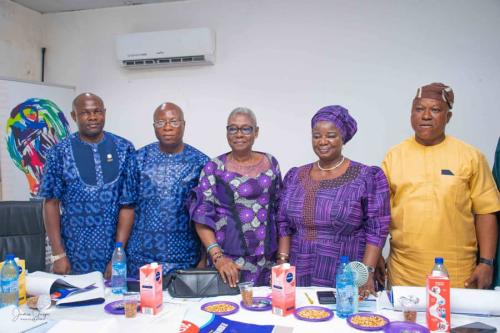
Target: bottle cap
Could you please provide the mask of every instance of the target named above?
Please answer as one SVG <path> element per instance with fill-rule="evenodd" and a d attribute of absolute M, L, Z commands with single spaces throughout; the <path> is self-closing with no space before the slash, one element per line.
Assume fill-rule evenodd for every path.
<path fill-rule="evenodd" d="M 150 264 L 150 268 L 155 269 L 158 267 L 158 263 L 157 262 L 153 262 Z"/>
<path fill-rule="evenodd" d="M 14 260 L 14 254 L 8 253 L 7 255 L 6 253 L 5 260 Z"/>
<path fill-rule="evenodd" d="M 349 261 L 349 257 L 347 256 L 341 256 L 341 263 L 348 263 Z"/>
<path fill-rule="evenodd" d="M 444 259 L 441 257 L 435 257 L 435 264 L 442 264 L 444 263 Z"/>
<path fill-rule="evenodd" d="M 116 242 L 116 248 L 121 247 L 122 247 L 122 242 Z"/>

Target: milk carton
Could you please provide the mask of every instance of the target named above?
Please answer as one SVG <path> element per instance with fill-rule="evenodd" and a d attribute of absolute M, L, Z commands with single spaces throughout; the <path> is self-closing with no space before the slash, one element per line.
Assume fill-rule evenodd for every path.
<path fill-rule="evenodd" d="M 145 265 L 140 268 L 140 289 L 141 311 L 145 314 L 152 314 L 154 315 L 158 313 L 162 310 L 163 302 L 162 279 L 162 266 L 154 262 L 153 263 Z"/>
<path fill-rule="evenodd" d="M 19 270 L 18 284 L 19 288 L 19 305 L 25 304 L 26 302 L 26 278 L 25 261 L 24 259 L 20 259 L 16 257 L 15 260 Z M 2 268 L 4 263 L 4 262 L 0 262 L 0 272 Z"/>
<path fill-rule="evenodd" d="M 287 263 L 286 263 L 272 267 L 272 313 L 278 315 L 285 316 L 294 312 L 295 310 L 295 296 L 296 283 L 295 266 L 291 266 Z"/>
<path fill-rule="evenodd" d="M 427 278 L 426 290 L 427 294 L 427 304 L 426 315 L 428 328 L 432 332 L 450 332 L 451 325 L 450 324 L 450 281 L 448 277 L 442 276 L 433 276 L 429 275 Z"/>

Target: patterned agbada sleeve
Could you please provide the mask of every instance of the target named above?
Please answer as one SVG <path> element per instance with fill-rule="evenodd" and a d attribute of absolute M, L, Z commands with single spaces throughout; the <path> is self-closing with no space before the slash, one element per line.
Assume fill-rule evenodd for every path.
<path fill-rule="evenodd" d="M 370 167 L 369 174 L 367 181 L 367 198 L 364 209 L 366 213 L 366 219 L 364 226 L 367 244 L 370 244 L 382 248 L 384 245 L 389 231 L 389 227 L 391 218 L 390 213 L 390 193 L 386 177 L 381 168 L 373 166 L 375 167 Z"/>
<path fill-rule="evenodd" d="M 493 169 L 493 175 L 498 189 L 500 190 L 500 137 L 499 137 L 496 149 L 494 162 Z"/>
<path fill-rule="evenodd" d="M 124 163 L 122 186 L 121 188 L 120 195 L 119 204 L 122 206 L 133 206 L 137 203 L 138 190 L 137 167 L 137 162 L 135 149 L 133 145 L 129 144 L 127 147 L 127 151 Z"/>
<path fill-rule="evenodd" d="M 44 167 L 44 170 L 41 183 L 38 192 L 38 196 L 47 199 L 56 199 L 61 200 L 64 192 L 63 169 L 63 159 L 59 155 L 59 151 L 56 145 L 49 150 Z"/>
<path fill-rule="evenodd" d="M 297 174 L 298 168 L 295 167 L 289 170 L 285 176 L 280 192 L 279 197 L 279 202 L 276 220 L 278 228 L 278 233 L 279 237 L 291 236 L 292 232 L 290 225 L 290 223 L 287 219 L 286 214 L 286 210 L 289 199 L 293 192 L 290 189 L 290 185 L 294 184 L 297 180 Z"/>
<path fill-rule="evenodd" d="M 215 207 L 216 199 L 214 193 L 216 184 L 215 173 L 217 166 L 215 162 L 209 161 L 204 167 L 201 172 L 198 186 L 192 189 L 189 210 L 191 220 L 196 223 L 205 225 L 216 231 L 215 225 L 217 218 Z"/>

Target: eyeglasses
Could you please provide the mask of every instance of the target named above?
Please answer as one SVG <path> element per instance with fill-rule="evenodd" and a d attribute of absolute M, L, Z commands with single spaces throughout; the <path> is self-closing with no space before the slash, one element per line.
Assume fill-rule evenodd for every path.
<path fill-rule="evenodd" d="M 167 121 L 161 120 L 153 123 L 153 126 L 156 128 L 162 128 L 166 125 L 168 124 L 174 128 L 177 128 L 181 126 L 181 124 L 185 121 L 181 120 L 173 120 Z"/>
<path fill-rule="evenodd" d="M 249 135 L 253 133 L 254 128 L 250 126 L 237 127 L 237 126 L 230 125 L 226 127 L 227 133 L 230 135 L 236 135 L 238 132 L 239 131 L 244 135 Z"/>

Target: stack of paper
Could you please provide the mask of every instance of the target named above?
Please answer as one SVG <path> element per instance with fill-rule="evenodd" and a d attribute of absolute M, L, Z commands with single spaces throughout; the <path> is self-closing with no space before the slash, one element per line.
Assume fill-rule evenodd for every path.
<path fill-rule="evenodd" d="M 60 275 L 37 271 L 26 276 L 26 286 L 27 294 L 36 296 L 41 295 L 53 294 L 58 294 L 56 305 L 61 306 L 78 306 L 96 304 L 100 304 L 105 301 L 104 290 L 104 283 L 102 273 L 96 271 L 87 274 L 79 275 Z"/>

